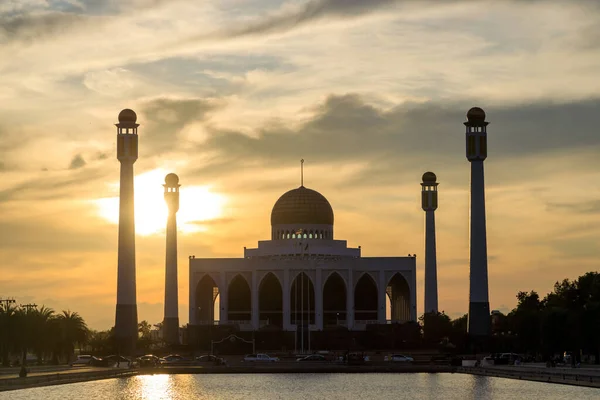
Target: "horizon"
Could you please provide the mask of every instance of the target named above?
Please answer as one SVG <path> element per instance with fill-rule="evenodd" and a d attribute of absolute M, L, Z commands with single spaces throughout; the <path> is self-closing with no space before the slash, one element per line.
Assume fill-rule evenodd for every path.
<path fill-rule="evenodd" d="M 570 2 L 476 2 L 455 0 L 441 5 L 430 2 L 313 0 L 309 1 L 239 0 L 196 2 L 152 0 L 106 1 L 26 0 L 0 4 L 0 50 L 12 56 L 0 60 L 0 150 L 3 179 L 0 184 L 1 236 L 0 295 L 60 310 L 78 311 L 92 329 L 104 330 L 114 326 L 116 296 L 119 175 L 115 125 L 119 111 L 129 107 L 139 115 L 139 158 L 135 165 L 136 245 L 138 319 L 156 323 L 163 320 L 166 210 L 162 187 L 166 173 L 177 173 L 182 187 L 178 226 L 179 323 L 188 322 L 188 258 L 243 257 L 243 249 L 270 238 L 270 211 L 281 194 L 300 185 L 300 159 L 304 159 L 304 185 L 327 197 L 335 214 L 335 239 L 347 240 L 350 247 L 361 247 L 363 257 L 417 255 L 417 315 L 423 314 L 425 215 L 420 203 L 421 175 L 432 170 L 440 183 L 436 220 L 439 309 L 454 319 L 467 313 L 469 301 L 469 163 L 465 156 L 464 122 L 467 109 L 479 105 L 487 113 L 489 141 L 485 172 L 490 309 L 508 313 L 516 304 L 517 292 L 536 290 L 542 298 L 557 282 L 597 270 L 600 253 L 600 134 L 600 92 L 598 47 L 600 6 L 582 0 Z"/>

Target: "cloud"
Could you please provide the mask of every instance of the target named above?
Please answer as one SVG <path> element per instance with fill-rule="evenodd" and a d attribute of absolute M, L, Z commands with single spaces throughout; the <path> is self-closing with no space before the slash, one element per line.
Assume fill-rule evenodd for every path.
<path fill-rule="evenodd" d="M 160 98 L 146 102 L 142 106 L 142 113 L 144 116 L 144 120 L 140 119 L 140 123 L 144 124 L 143 137 L 139 140 L 143 140 L 145 148 L 149 149 L 149 154 L 163 153 L 177 148 L 180 144 L 178 140 L 182 132 L 182 129 L 190 124 L 206 120 L 210 113 L 223 105 L 222 101 L 215 99 L 182 99 Z"/>
<path fill-rule="evenodd" d="M 190 224 L 205 226 L 213 226 L 225 224 L 228 224 L 236 221 L 237 220 L 233 218 L 223 217 L 224 218 L 219 218 L 207 220 L 206 220 L 191 221 L 187 223 Z"/>
<path fill-rule="evenodd" d="M 30 42 L 38 39 L 67 32 L 76 25 L 87 24 L 91 22 L 89 17 L 84 16 L 72 13 L 58 12 L 44 12 L 42 13 L 18 15 L 9 17 L 0 15 L 0 40 L 3 36 L 6 41 L 12 41 L 17 40 L 26 42 Z"/>
<path fill-rule="evenodd" d="M 105 176 L 104 172 L 98 169 L 87 168 L 66 172 L 53 173 L 49 176 L 49 172 L 42 170 L 38 176 L 34 177 L 13 185 L 0 191 L 0 203 L 16 200 L 46 200 L 59 199 L 67 196 L 72 197 L 72 192 L 70 189 L 74 187 L 81 187 L 81 185 L 88 183 Z"/>
<path fill-rule="evenodd" d="M 323 103 L 313 108 L 312 115 L 296 128 L 281 120 L 269 121 L 250 134 L 234 131 L 209 128 L 210 135 L 196 151 L 219 155 L 195 172 L 206 174 L 230 173 L 244 165 L 257 167 L 281 165 L 303 158 L 317 164 L 362 162 L 363 166 L 356 177 L 361 183 L 395 179 L 405 171 L 412 171 L 414 165 L 440 169 L 453 164 L 464 163 L 464 128 L 465 114 L 470 106 L 460 103 L 427 102 L 423 103 L 404 103 L 387 109 L 369 103 L 359 94 L 330 95 Z M 600 123 L 600 100 L 590 100 L 575 103 L 561 104 L 544 103 L 488 109 L 488 138 L 490 157 L 500 160 L 521 159 L 577 149 L 600 147 L 600 136 L 590 134 Z"/>
<path fill-rule="evenodd" d="M 73 170 L 81 168 L 85 166 L 86 162 L 81 154 L 76 154 L 71 161 L 69 168 L 71 170 Z"/>
<path fill-rule="evenodd" d="M 233 37 L 261 34 L 282 32 L 328 16 L 340 17 L 344 18 L 360 16 L 376 10 L 384 6 L 400 2 L 397 0 L 312 0 L 294 7 L 288 7 L 277 13 L 266 17 L 261 18 L 253 22 L 225 32 L 222 36 Z"/>
<path fill-rule="evenodd" d="M 570 203 L 554 203 L 550 202 L 546 204 L 548 211 L 557 211 L 569 213 L 586 214 L 600 214 L 600 200 L 591 200 L 589 201 L 578 202 Z"/>

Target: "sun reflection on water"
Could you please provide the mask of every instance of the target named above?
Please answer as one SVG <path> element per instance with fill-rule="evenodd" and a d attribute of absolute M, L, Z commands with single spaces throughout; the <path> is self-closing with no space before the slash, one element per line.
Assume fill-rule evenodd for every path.
<path fill-rule="evenodd" d="M 139 397 L 135 397 L 144 400 L 169 400 L 174 398 L 172 375 L 165 375 L 150 375 L 136 376 L 134 382 L 139 386 L 139 390 L 136 391 Z"/>

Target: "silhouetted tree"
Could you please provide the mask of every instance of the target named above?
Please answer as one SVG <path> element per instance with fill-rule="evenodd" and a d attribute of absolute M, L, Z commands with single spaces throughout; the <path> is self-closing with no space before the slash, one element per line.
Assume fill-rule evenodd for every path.
<path fill-rule="evenodd" d="M 422 315 L 419 319 L 422 325 L 423 333 L 423 338 L 426 345 L 437 345 L 445 338 L 449 338 L 452 331 L 452 326 L 450 317 L 443 312 L 430 312 Z"/>

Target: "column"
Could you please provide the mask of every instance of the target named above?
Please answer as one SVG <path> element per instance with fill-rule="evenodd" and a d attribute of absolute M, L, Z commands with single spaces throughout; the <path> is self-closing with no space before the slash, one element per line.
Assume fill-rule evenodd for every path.
<path fill-rule="evenodd" d="M 226 271 L 220 271 L 220 284 L 221 287 L 220 292 L 220 307 L 219 324 L 222 325 L 226 324 L 228 320 L 228 287 L 226 275 Z"/>
<path fill-rule="evenodd" d="M 197 283 L 194 278 L 194 275 L 192 271 L 191 264 L 191 260 L 190 258 L 189 269 L 189 325 L 196 325 L 197 321 L 196 320 L 196 311 L 197 307 L 196 303 L 195 294 Z"/>
<path fill-rule="evenodd" d="M 252 325 L 254 330 L 259 330 L 259 297 L 257 279 L 258 279 L 256 271 L 252 271 L 252 276 L 251 297 L 252 303 L 251 307 L 252 313 L 251 312 L 252 321 Z"/>
<path fill-rule="evenodd" d="M 283 296 L 283 330 L 288 331 L 293 330 L 290 323 L 291 316 L 290 313 L 290 272 L 288 268 L 284 269 L 283 286 L 282 290 Z"/>
<path fill-rule="evenodd" d="M 350 331 L 354 326 L 354 290 L 353 275 L 353 271 L 350 267 L 348 270 L 347 305 L 346 303 L 347 313 L 346 319 L 347 327 Z"/>
<path fill-rule="evenodd" d="M 315 319 L 316 327 L 319 331 L 323 330 L 323 298 L 322 275 L 322 269 L 317 266 L 315 266 L 315 301 L 315 315 L 316 313 Z"/>
<path fill-rule="evenodd" d="M 381 270 L 379 272 L 378 296 L 378 324 L 386 324 L 386 288 L 387 286 L 385 280 L 385 271 Z"/>
<path fill-rule="evenodd" d="M 410 272 L 411 278 L 411 286 L 410 303 L 409 307 L 410 311 L 410 321 L 417 321 L 417 296 L 416 273 L 416 260 L 415 262 L 415 268 Z"/>

